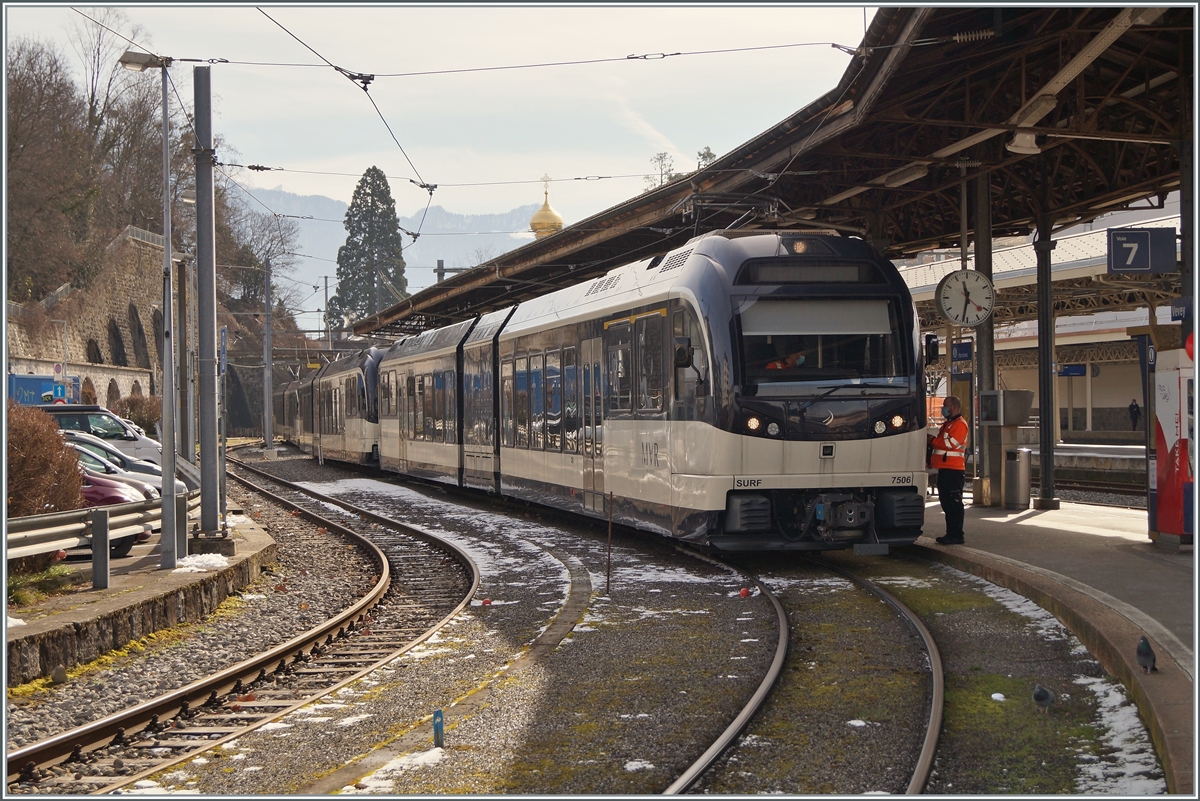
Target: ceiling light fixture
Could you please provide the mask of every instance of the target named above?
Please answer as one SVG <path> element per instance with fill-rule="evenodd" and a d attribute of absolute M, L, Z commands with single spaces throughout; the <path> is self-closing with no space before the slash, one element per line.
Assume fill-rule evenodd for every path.
<path fill-rule="evenodd" d="M 1041 150 L 1036 143 L 1036 134 L 1032 132 L 1017 131 L 1014 135 L 1012 140 L 1005 145 L 1006 150 L 1021 155 L 1037 155 L 1041 153 Z"/>

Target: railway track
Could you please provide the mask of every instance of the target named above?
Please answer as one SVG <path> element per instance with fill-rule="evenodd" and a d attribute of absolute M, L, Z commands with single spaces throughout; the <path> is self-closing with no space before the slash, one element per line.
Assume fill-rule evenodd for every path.
<path fill-rule="evenodd" d="M 75 794 L 112 792 L 190 758 L 196 753 L 235 739 L 352 682 L 431 637 L 469 601 L 478 584 L 478 569 L 465 553 L 453 545 L 384 519 L 371 520 L 377 528 L 368 536 L 235 476 L 238 480 L 325 529 L 344 536 L 369 553 L 378 571 L 372 589 L 351 607 L 313 629 L 265 653 L 189 685 L 116 714 L 8 753 L 7 778 L 9 793 L 27 792 Z M 47 770 L 58 764 L 68 769 L 57 777 Z"/>
<path fill-rule="evenodd" d="M 767 585 L 738 566 L 686 548 L 677 548 L 679 552 L 726 570 L 741 574 L 759 590 L 772 607 L 775 617 L 773 627 L 777 633 L 773 657 L 754 693 L 726 727 L 691 764 L 681 771 L 662 793 L 667 794 L 685 793 L 696 785 L 746 729 L 750 722 L 770 696 L 783 671 L 788 651 L 789 627 L 787 611 Z M 907 787 L 909 793 L 920 793 L 927 781 L 932 767 L 940 727 L 944 694 L 940 657 L 932 637 L 915 615 L 892 595 L 877 585 L 832 564 L 811 560 L 823 569 L 841 575 L 892 607 L 900 618 L 920 636 L 925 650 L 924 658 L 930 667 L 928 696 L 930 700 L 921 748 Z M 350 473 L 362 473 L 350 465 Z M 542 643 L 550 648 L 557 643 Z M 314 788 L 326 791 L 330 787 Z M 551 512 L 547 516 L 558 517 Z"/>

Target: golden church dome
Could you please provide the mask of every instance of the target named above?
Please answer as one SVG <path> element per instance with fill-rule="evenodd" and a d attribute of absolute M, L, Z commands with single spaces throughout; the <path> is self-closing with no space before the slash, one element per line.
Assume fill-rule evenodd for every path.
<path fill-rule="evenodd" d="M 562 216 L 552 209 L 548 200 L 548 176 L 542 179 L 547 182 L 545 193 L 545 201 L 542 207 L 531 217 L 530 226 L 537 239 L 549 236 L 561 230 L 564 224 Z"/>

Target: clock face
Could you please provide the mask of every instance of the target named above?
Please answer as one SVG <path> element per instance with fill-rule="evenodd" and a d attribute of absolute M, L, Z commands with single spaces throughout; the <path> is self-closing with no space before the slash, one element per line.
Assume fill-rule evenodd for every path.
<path fill-rule="evenodd" d="M 938 310 L 945 319 L 955 325 L 967 327 L 975 327 L 987 320 L 993 311 L 995 295 L 991 282 L 985 275 L 973 270 L 958 270 L 945 276 L 940 282 L 936 291 L 936 299 Z"/>

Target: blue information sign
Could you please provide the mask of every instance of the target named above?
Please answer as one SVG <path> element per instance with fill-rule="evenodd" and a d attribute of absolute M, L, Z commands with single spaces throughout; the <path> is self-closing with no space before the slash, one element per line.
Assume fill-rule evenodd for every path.
<path fill-rule="evenodd" d="M 1164 273 L 1178 272 L 1175 228 L 1134 228 L 1108 229 L 1108 253 L 1107 270 L 1108 274 Z"/>
<path fill-rule="evenodd" d="M 1081 377 L 1086 375 L 1086 364 L 1065 364 L 1059 366 L 1058 377 Z"/>
<path fill-rule="evenodd" d="M 55 383 L 53 386 L 53 398 L 56 399 L 66 399 L 66 385 L 62 383 Z"/>
<path fill-rule="evenodd" d="M 972 361 L 972 342 L 963 342 L 961 343 L 953 343 L 951 347 L 951 357 L 953 362 Z"/>

